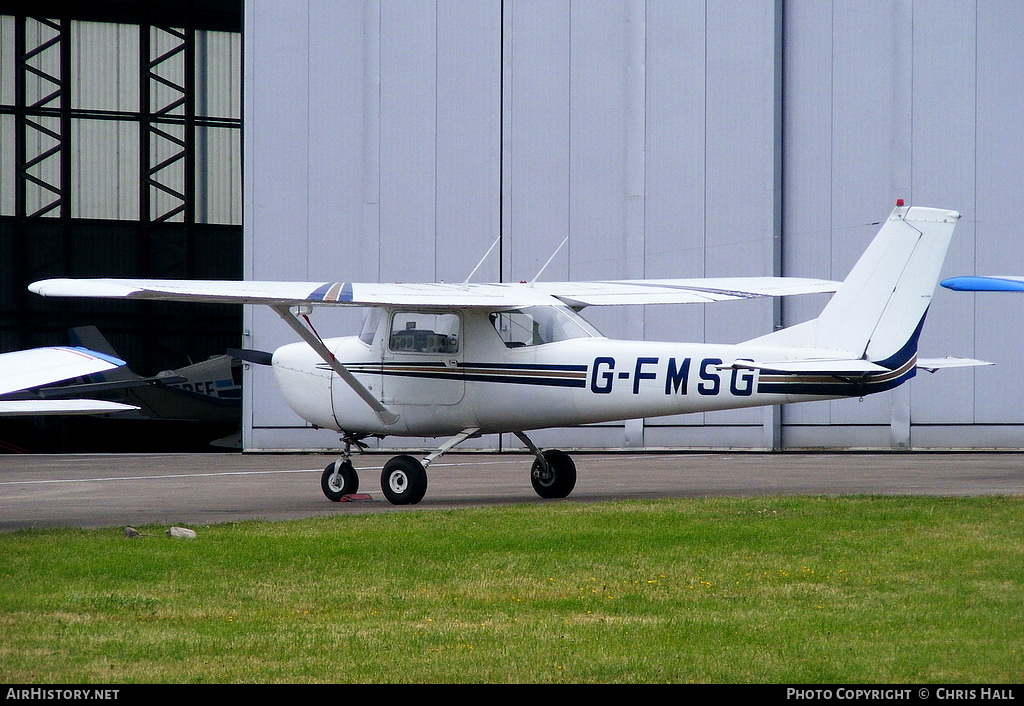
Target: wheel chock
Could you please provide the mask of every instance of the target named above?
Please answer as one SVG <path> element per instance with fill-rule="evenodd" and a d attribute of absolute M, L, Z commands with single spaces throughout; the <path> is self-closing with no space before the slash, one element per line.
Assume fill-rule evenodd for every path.
<path fill-rule="evenodd" d="M 350 494 L 344 495 L 340 497 L 339 502 L 348 502 L 371 501 L 371 496 L 367 494 L 361 494 L 358 493 L 354 494 Z"/>

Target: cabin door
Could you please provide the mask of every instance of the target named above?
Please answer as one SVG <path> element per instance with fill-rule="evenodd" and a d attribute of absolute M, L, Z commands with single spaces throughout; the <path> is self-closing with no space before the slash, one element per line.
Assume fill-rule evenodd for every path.
<path fill-rule="evenodd" d="M 390 313 L 390 327 L 384 343 L 382 369 L 383 403 L 392 405 L 415 404 L 453 405 L 461 402 L 465 393 L 465 379 L 461 364 L 463 360 L 462 317 L 458 312 L 438 312 L 407 310 L 397 310 Z"/>

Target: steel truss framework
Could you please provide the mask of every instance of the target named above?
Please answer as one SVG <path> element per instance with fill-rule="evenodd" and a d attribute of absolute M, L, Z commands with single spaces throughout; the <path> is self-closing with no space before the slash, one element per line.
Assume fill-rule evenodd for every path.
<path fill-rule="evenodd" d="M 199 318 L 186 311 L 141 306 L 130 309 L 93 304 L 54 305 L 26 294 L 24 284 L 40 277 L 98 274 L 162 277 L 240 277 L 242 258 L 242 226 L 197 223 L 197 159 L 202 159 L 202 142 L 196 134 L 207 128 L 241 129 L 241 118 L 210 117 L 197 112 L 196 61 L 197 32 L 203 29 L 224 29 L 223 24 L 204 25 L 189 11 L 104 17 L 98 19 L 137 25 L 139 34 L 138 57 L 139 103 L 135 110 L 102 110 L 74 107 L 72 100 L 72 22 L 79 17 L 15 15 L 14 104 L 0 106 L 0 115 L 14 116 L 14 213 L 0 216 L 0 350 L 64 342 L 67 326 L 94 324 L 113 331 L 154 333 L 144 337 L 137 364 L 161 369 L 179 364 L 190 356 L 223 352 L 223 345 L 237 345 L 242 320 L 236 307 Z M 72 217 L 74 126 L 76 120 L 115 121 L 138 124 L 138 220 L 88 220 Z M 240 23 L 241 6 L 238 2 L 237 15 L 226 24 Z"/>

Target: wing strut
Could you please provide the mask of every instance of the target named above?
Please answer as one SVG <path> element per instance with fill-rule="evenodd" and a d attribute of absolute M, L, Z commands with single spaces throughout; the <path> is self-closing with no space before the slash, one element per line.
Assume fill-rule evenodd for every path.
<path fill-rule="evenodd" d="M 326 346 L 315 331 L 310 330 L 287 305 L 273 305 L 272 307 L 278 314 L 305 342 L 311 346 L 318 355 L 371 407 L 381 421 L 386 424 L 395 424 L 400 417 L 380 402 L 350 371 L 341 364 Z"/>

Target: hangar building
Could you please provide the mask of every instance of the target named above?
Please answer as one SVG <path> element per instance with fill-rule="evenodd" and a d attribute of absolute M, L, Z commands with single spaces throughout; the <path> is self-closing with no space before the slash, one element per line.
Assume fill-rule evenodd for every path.
<path fill-rule="evenodd" d="M 0 3 L 0 351 L 69 343 L 69 328 L 96 325 L 137 372 L 148 375 L 198 361 L 237 345 L 242 318 L 239 307 L 190 307 L 75 300 L 48 301 L 27 292 L 26 284 L 39 278 L 100 276 L 193 278 L 242 276 L 242 41 L 241 0 L 166 1 L 94 0 L 73 3 L 41 1 Z M 0 426 L 0 442 L 25 450 L 76 450 L 109 432 L 109 450 L 134 446 L 141 436 L 137 424 L 53 417 L 4 421 Z M 195 430 L 168 424 L 152 430 L 161 444 Z"/>
<path fill-rule="evenodd" d="M 1023 273 L 1024 175 L 1024 5 L 950 0 L 930 2 L 607 0 L 435 2 L 254 2 L 245 3 L 245 275 L 258 279 L 374 281 L 462 281 L 499 234 L 501 253 L 483 264 L 476 281 L 530 280 L 566 235 L 570 241 L 543 276 L 552 280 L 783 274 L 842 279 L 898 199 L 962 212 L 944 273 Z M 1024 301 L 1009 296 L 965 294 L 939 290 L 921 340 L 922 355 L 965 355 L 995 361 L 997 366 L 926 374 L 896 390 L 870 398 L 629 422 L 536 434 L 542 445 L 591 448 L 1018 448 L 1024 440 L 1024 384 L 1009 381 L 1023 346 Z M 608 336 L 733 342 L 814 316 L 823 304 L 811 298 L 636 310 L 585 310 L 583 314 Z M 256 374 L 246 404 L 247 447 L 315 447 L 334 442 L 331 434 L 302 428 L 277 396 L 272 379 Z M 271 349 L 291 336 L 273 314 L 254 311 L 245 319 L 251 347 Z M 320 331 L 355 328 L 347 314 L 318 314 Z M 486 447 L 518 445 L 508 438 L 479 440 Z"/>
<path fill-rule="evenodd" d="M 201 2 L 159 3 L 184 9 L 196 55 L 226 57 L 242 46 L 239 71 L 188 72 L 201 86 L 179 143 L 207 133 L 177 192 L 198 188 L 192 208 L 165 219 L 191 233 L 164 254 L 193 252 L 191 266 L 165 268 L 179 276 L 337 281 L 463 281 L 497 237 L 501 247 L 476 273 L 477 282 L 531 279 L 566 236 L 568 241 L 545 272 L 545 279 L 570 280 L 777 274 L 842 279 L 898 199 L 962 212 L 943 274 L 1024 274 L 1019 232 L 1024 218 L 1024 5 L 983 0 L 853 2 L 849 0 L 471 0 L 245 0 L 237 28 L 201 27 Z M 1011 373 L 1023 347 L 1024 302 L 1011 295 L 975 295 L 939 289 L 920 342 L 923 356 L 964 355 L 994 361 L 996 366 L 920 375 L 908 385 L 870 398 L 635 421 L 536 433 L 538 444 L 568 448 L 916 449 L 1018 448 L 1024 445 L 1024 388 Z M 171 209 L 174 194 L 152 183 L 149 170 L 166 162 L 157 147 L 159 110 L 92 105 L 97 115 L 66 117 L 132 154 L 149 153 L 149 166 L 127 167 L 123 157 L 82 154 L 65 183 L 87 184 L 86 166 L 125 195 L 44 212 L 47 189 L 27 179 L 40 194 L 30 206 L 0 196 L 0 227 L 75 228 L 126 220 L 154 227 L 154 202 Z M 811 298 L 583 311 L 607 336 L 733 342 L 814 317 L 824 301 Z M 265 369 L 247 370 L 241 431 L 247 450 L 317 449 L 335 446 L 335 434 L 309 428 L 287 408 Z M 293 338 L 273 313 L 245 309 L 234 345 L 269 350 Z M 82 240 L 67 235 L 31 270 L 73 275 Z M 357 311 L 317 311 L 315 322 L 325 336 L 358 331 Z M 123 276 L 138 263 L 123 258 L 124 246 L 108 242 L 109 274 Z M 38 325 L 18 312 L 41 310 L 20 300 L 6 309 L 20 332 Z M 233 249 L 201 226 L 240 228 L 240 247 Z M 231 334 L 230 311 L 220 322 L 190 311 L 189 322 Z M 112 92 L 130 104 L 146 93 L 147 80 L 134 78 L 134 88 Z M 16 100 L 0 95 L 0 121 L 20 121 Z M 141 127 L 85 121 L 129 111 Z M 512 437 L 477 439 L 479 448 L 518 448 Z M 0 160 L 0 185 L 19 183 L 8 160 Z M 429 440 L 385 440 L 383 446 L 430 446 Z M 225 257 L 213 265 L 199 253 L 207 246 Z M 126 242 L 153 242 L 148 229 Z M 215 76 L 241 76 L 214 89 Z M 170 90 L 156 78 L 150 96 Z"/>

